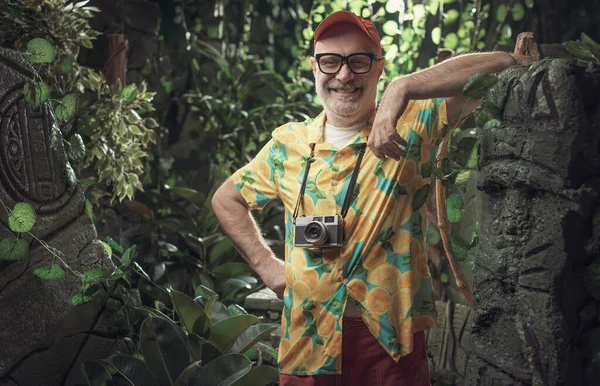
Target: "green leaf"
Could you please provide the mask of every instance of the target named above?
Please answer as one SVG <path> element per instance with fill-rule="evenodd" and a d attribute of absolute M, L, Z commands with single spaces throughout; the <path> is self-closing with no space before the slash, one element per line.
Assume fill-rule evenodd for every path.
<path fill-rule="evenodd" d="M 24 259 L 28 255 L 29 251 L 29 244 L 27 240 L 21 239 L 16 239 L 11 237 L 0 241 L 0 260 L 11 261 L 19 261 Z"/>
<path fill-rule="evenodd" d="M 492 119 L 488 121 L 483 125 L 483 129 L 489 129 L 496 128 L 501 126 L 501 122 L 499 120 L 495 119 Z"/>
<path fill-rule="evenodd" d="M 512 16 L 513 20 L 517 22 L 522 20 L 524 18 L 525 14 L 525 10 L 522 4 L 518 2 L 513 5 L 512 10 Z"/>
<path fill-rule="evenodd" d="M 462 170 L 456 175 L 455 180 L 455 185 L 459 185 L 457 186 L 468 184 L 466 183 L 470 180 L 471 174 L 471 170 Z"/>
<path fill-rule="evenodd" d="M 148 128 L 151 129 L 153 129 L 159 127 L 159 125 L 154 118 L 145 118 L 143 121 L 143 125 Z"/>
<path fill-rule="evenodd" d="M 472 272 L 474 272 L 475 267 L 475 263 L 472 261 L 467 261 L 465 264 L 468 269 Z"/>
<path fill-rule="evenodd" d="M 157 386 L 156 380 L 150 371 L 147 364 L 142 360 L 132 356 L 121 354 L 116 354 L 102 361 L 112 367 L 132 385 L 136 386 L 140 385 L 149 386 Z"/>
<path fill-rule="evenodd" d="M 167 321 L 172 324 L 174 329 L 180 334 L 181 340 L 186 341 L 186 335 L 184 331 L 173 320 L 163 313 L 157 309 L 145 306 L 140 306 L 135 308 L 135 310 L 140 313 L 144 316 L 155 316 Z"/>
<path fill-rule="evenodd" d="M 426 240 L 428 245 L 437 245 L 441 241 L 441 237 L 439 229 L 435 225 L 431 224 L 428 224 L 425 231 L 426 235 Z"/>
<path fill-rule="evenodd" d="M 180 196 L 193 203 L 198 207 L 202 207 L 206 200 L 206 196 L 202 193 L 192 189 L 180 187 L 172 187 L 170 190 Z"/>
<path fill-rule="evenodd" d="M 427 200 L 429 196 L 431 185 L 427 184 L 422 187 L 418 189 L 413 198 L 413 201 L 412 206 L 413 212 L 419 210 Z"/>
<path fill-rule="evenodd" d="M 63 56 L 58 62 L 55 67 L 58 73 L 63 74 L 68 74 L 72 72 L 73 68 L 73 57 L 69 55 L 65 56 Z"/>
<path fill-rule="evenodd" d="M 88 200 L 86 200 L 85 207 L 85 211 L 88 216 L 93 223 L 95 220 L 92 203 Z"/>
<path fill-rule="evenodd" d="M 250 371 L 237 381 L 232 384 L 232 386 L 266 386 L 276 384 L 279 378 L 279 372 L 275 367 L 266 365 L 261 365 L 259 366 L 255 366 L 250 369 Z"/>
<path fill-rule="evenodd" d="M 210 334 L 208 340 L 210 342 L 222 352 L 228 352 L 236 341 L 239 336 L 251 326 L 261 320 L 257 316 L 247 314 L 249 315 L 239 315 L 228 318 L 215 323 L 210 328 Z"/>
<path fill-rule="evenodd" d="M 108 270 L 103 268 L 97 268 L 95 269 L 89 270 L 83 273 L 83 277 L 82 275 L 81 280 L 83 282 L 94 282 L 103 279 L 107 278 L 110 274 Z"/>
<path fill-rule="evenodd" d="M 508 10 L 505 4 L 499 4 L 496 11 L 496 20 L 500 23 L 502 23 L 506 18 L 508 11 Z"/>
<path fill-rule="evenodd" d="M 83 293 L 78 293 L 72 297 L 71 300 L 71 305 L 76 306 L 87 303 L 93 299 L 93 295 L 87 295 Z"/>
<path fill-rule="evenodd" d="M 37 108 L 50 99 L 50 89 L 44 82 L 40 81 L 41 82 L 30 82 L 26 83 L 23 89 L 24 97 L 26 102 L 33 108 Z"/>
<path fill-rule="evenodd" d="M 249 372 L 252 367 L 252 362 L 243 355 L 235 353 L 230 353 L 219 357 L 201 367 L 199 371 L 191 378 L 190 384 L 197 386 L 231 386 Z"/>
<path fill-rule="evenodd" d="M 232 304 L 227 307 L 228 316 L 231 317 L 231 316 L 242 315 L 247 314 L 246 310 L 239 305 L 237 304 Z M 216 297 L 214 297 L 210 299 L 216 299 Z"/>
<path fill-rule="evenodd" d="M 58 279 L 64 277 L 65 273 L 63 269 L 60 265 L 56 264 L 52 264 L 51 266 L 47 267 L 41 267 L 37 268 L 33 271 L 34 275 L 38 276 L 39 278 L 47 280 L 51 280 Z"/>
<path fill-rule="evenodd" d="M 271 325 L 262 323 L 256 325 L 250 326 L 247 330 L 240 334 L 231 349 L 231 352 L 238 353 L 243 353 L 245 352 L 256 343 L 268 337 L 272 331 L 276 330 L 276 326 Z"/>
<path fill-rule="evenodd" d="M 212 266 L 217 266 L 223 257 L 229 256 L 233 256 L 237 253 L 233 244 L 230 238 L 226 237 L 220 241 L 210 249 L 209 256 L 209 261 Z M 242 264 L 241 262 L 237 264 Z"/>
<path fill-rule="evenodd" d="M 466 260 L 469 248 L 469 244 L 461 237 L 457 235 L 452 235 L 450 239 L 450 249 L 453 254 L 458 261 L 462 261 Z"/>
<path fill-rule="evenodd" d="M 201 360 L 194 362 L 184 369 L 175 381 L 174 386 L 187 386 L 190 379 L 201 367 Z"/>
<path fill-rule="evenodd" d="M 225 279 L 251 274 L 252 272 L 248 265 L 246 263 L 230 262 L 214 267 L 212 272 L 218 280 L 227 280 Z"/>
<path fill-rule="evenodd" d="M 106 251 L 109 258 L 112 257 L 112 250 L 111 246 L 107 243 L 106 242 L 102 242 L 105 250 Z"/>
<path fill-rule="evenodd" d="M 449 278 L 447 274 L 445 273 L 441 273 L 440 277 L 440 281 L 445 284 L 447 284 L 449 280 Z"/>
<path fill-rule="evenodd" d="M 27 51 L 30 55 L 30 61 L 33 63 L 49 63 L 53 61 L 55 57 L 55 50 L 53 46 L 45 39 L 41 38 L 34 38 L 28 42 L 27 47 Z"/>
<path fill-rule="evenodd" d="M 203 342 L 201 337 L 193 333 L 189 333 L 187 336 L 187 347 L 191 357 L 195 361 L 202 361 L 202 351 L 203 347 L 202 346 Z"/>
<path fill-rule="evenodd" d="M 209 320 L 207 324 L 207 315 L 200 305 L 199 305 L 191 298 L 185 294 L 171 289 L 170 295 L 176 310 L 181 319 L 184 326 L 189 333 L 195 333 L 202 337 L 205 331 L 207 330 L 210 324 Z"/>
<path fill-rule="evenodd" d="M 463 89 L 462 94 L 473 99 L 481 99 L 489 89 L 493 86 L 498 82 L 498 78 L 496 76 L 484 73 L 477 73 L 470 77 L 466 83 Z"/>
<path fill-rule="evenodd" d="M 456 49 L 458 45 L 459 41 L 457 34 L 452 32 L 445 36 L 444 41 L 444 48 L 446 48 L 452 50 Z"/>
<path fill-rule="evenodd" d="M 74 116 L 78 106 L 78 98 L 73 94 L 68 94 L 63 97 L 60 103 L 56 106 L 55 110 L 56 116 L 60 121 L 67 121 Z"/>
<path fill-rule="evenodd" d="M 34 209 L 31 205 L 25 202 L 18 202 L 15 206 L 13 210 L 9 213 L 8 220 L 8 224 L 11 231 L 19 233 L 29 232 L 32 229 L 36 222 L 36 217 Z"/>
<path fill-rule="evenodd" d="M 213 324 L 222 320 L 226 319 L 230 317 L 228 309 L 225 306 L 222 302 L 214 300 L 213 303 L 211 310 L 210 319 L 211 320 Z"/>
<path fill-rule="evenodd" d="M 124 249 L 114 240 L 108 236 L 107 235 L 105 239 L 107 244 L 113 249 L 119 253 L 122 254 L 124 253 Z"/>
<path fill-rule="evenodd" d="M 131 84 L 126 87 L 122 90 L 120 95 L 122 99 L 122 101 L 126 104 L 130 104 L 136 99 L 137 95 L 137 85 L 135 84 Z"/>
<path fill-rule="evenodd" d="M 180 334 L 170 322 L 159 317 L 148 316 L 142 324 L 140 334 L 140 348 L 145 360 L 151 371 L 162 385 L 172 385 L 175 378 L 190 364 L 188 351 L 185 342 L 181 339 Z"/>
<path fill-rule="evenodd" d="M 443 21 L 444 25 L 448 25 L 452 23 L 458 19 L 460 15 L 459 11 L 455 9 L 449 9 L 446 14 Z"/>
<path fill-rule="evenodd" d="M 222 356 L 224 353 L 222 352 L 211 343 L 204 338 L 200 338 L 199 341 L 201 344 L 201 353 L 202 359 L 204 363 L 208 363 L 213 360 Z"/>
<path fill-rule="evenodd" d="M 582 32 L 580 36 L 580 40 L 584 43 L 590 46 L 598 46 L 599 44 L 593 40 L 593 39 L 583 32 Z"/>
<path fill-rule="evenodd" d="M 76 133 L 72 136 L 70 141 L 69 156 L 76 162 L 83 160 L 86 154 L 86 148 L 82 138 L 79 134 Z"/>
<path fill-rule="evenodd" d="M 133 245 L 133 246 L 127 249 L 123 254 L 121 258 L 121 264 L 125 266 L 129 266 L 131 263 L 132 256 L 136 248 L 136 245 Z"/>
<path fill-rule="evenodd" d="M 383 24 L 382 29 L 385 35 L 390 36 L 395 36 L 400 32 L 398 26 L 398 22 L 394 20 L 388 20 Z"/>
<path fill-rule="evenodd" d="M 244 289 L 248 289 L 248 290 L 252 288 L 252 286 L 245 281 L 241 279 L 237 278 L 229 278 L 222 283 L 223 286 L 232 286 L 236 288 Z"/>
<path fill-rule="evenodd" d="M 440 43 L 441 33 L 441 29 L 440 27 L 436 27 L 432 29 L 431 34 L 431 38 L 433 43 L 437 45 Z"/>

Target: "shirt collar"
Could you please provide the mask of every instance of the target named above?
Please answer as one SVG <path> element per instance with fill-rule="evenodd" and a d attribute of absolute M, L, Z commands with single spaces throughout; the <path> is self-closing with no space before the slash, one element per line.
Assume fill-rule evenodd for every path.
<path fill-rule="evenodd" d="M 325 124 L 326 118 L 325 111 L 322 111 L 319 115 L 307 123 L 308 129 L 308 143 L 311 144 L 315 143 L 316 144 L 323 142 L 323 132 Z M 373 121 L 376 113 L 377 109 L 375 109 L 369 120 L 366 123 L 365 127 L 361 130 L 353 137 L 352 141 L 352 145 L 359 145 L 367 142 L 368 136 L 372 128 Z"/>

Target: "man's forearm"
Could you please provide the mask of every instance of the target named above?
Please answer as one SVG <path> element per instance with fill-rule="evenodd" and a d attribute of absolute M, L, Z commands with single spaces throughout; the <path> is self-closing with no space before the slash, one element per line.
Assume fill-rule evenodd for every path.
<path fill-rule="evenodd" d="M 403 92 L 408 99 L 423 99 L 458 96 L 462 95 L 463 88 L 469 78 L 473 75 L 480 72 L 487 73 L 496 73 L 516 64 L 516 62 L 510 54 L 503 52 L 490 52 L 488 53 L 477 53 L 461 55 L 447 60 L 437 65 L 399 78 L 392 82 L 388 88 L 392 88 L 391 92 Z"/>

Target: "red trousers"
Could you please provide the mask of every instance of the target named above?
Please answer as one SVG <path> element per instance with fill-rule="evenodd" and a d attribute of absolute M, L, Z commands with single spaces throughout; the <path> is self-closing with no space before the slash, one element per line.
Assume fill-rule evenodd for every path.
<path fill-rule="evenodd" d="M 424 331 L 420 331 L 414 334 L 414 347 L 413 352 L 403 357 L 396 363 L 370 332 L 362 319 L 344 318 L 342 338 L 342 374 L 337 375 L 321 374 L 309 376 L 303 376 L 280 374 L 278 386 L 430 386 L 430 374 L 428 364 Z"/>

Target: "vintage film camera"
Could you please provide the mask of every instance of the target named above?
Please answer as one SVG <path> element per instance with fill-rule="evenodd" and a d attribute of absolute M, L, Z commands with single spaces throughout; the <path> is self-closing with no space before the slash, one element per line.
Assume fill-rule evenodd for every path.
<path fill-rule="evenodd" d="M 337 247 L 339 248 L 344 246 L 344 218 L 347 213 L 362 159 L 364 155 L 366 145 L 361 146 L 359 155 L 349 184 L 346 193 L 341 214 L 337 214 L 306 216 L 297 217 L 301 201 L 303 197 L 310 166 L 314 157 L 314 144 L 311 144 L 311 153 L 307 160 L 305 172 L 293 215 L 294 229 L 294 247 L 319 248 Z"/>
<path fill-rule="evenodd" d="M 295 230 L 294 245 L 298 247 L 317 247 L 321 248 L 332 247 L 339 247 L 343 246 L 344 236 L 343 218 L 337 214 L 332 215 L 320 216 L 304 216 L 296 219 Z"/>

